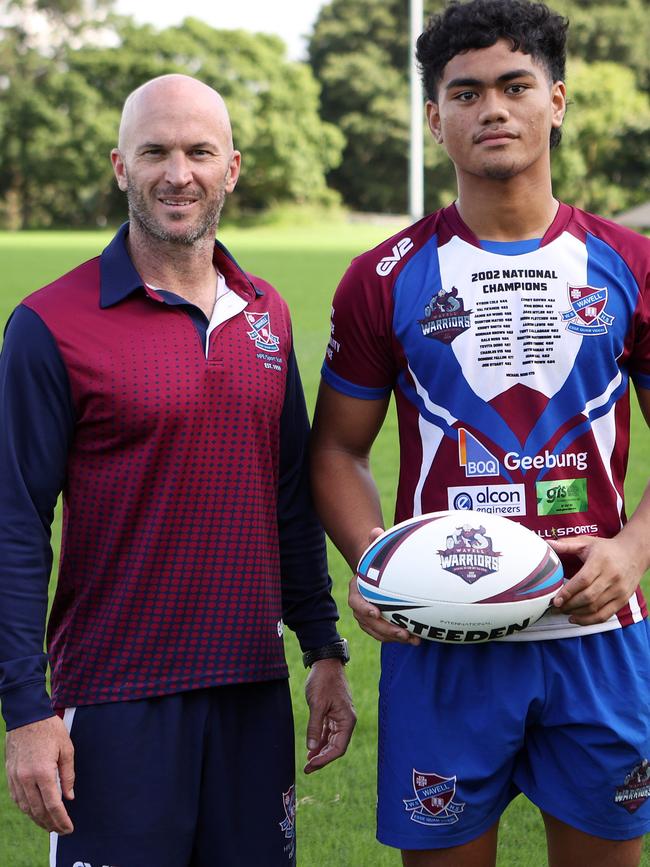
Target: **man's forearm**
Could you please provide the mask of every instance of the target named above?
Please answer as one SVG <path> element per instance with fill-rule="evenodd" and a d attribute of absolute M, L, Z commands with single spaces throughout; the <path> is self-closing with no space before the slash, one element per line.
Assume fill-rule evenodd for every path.
<path fill-rule="evenodd" d="M 369 532 L 375 527 L 384 526 L 378 490 L 369 468 L 368 460 L 334 448 L 316 447 L 312 451 L 312 478 L 313 494 L 317 510 L 327 533 L 350 566 L 354 570 L 362 553 L 369 543 Z"/>
<path fill-rule="evenodd" d="M 640 571 L 641 578 L 650 567 L 650 482 L 646 487 L 640 502 L 628 521 L 621 530 L 617 537 L 621 541 L 625 541 L 626 546 L 630 551 L 634 551 L 634 557 Z"/>

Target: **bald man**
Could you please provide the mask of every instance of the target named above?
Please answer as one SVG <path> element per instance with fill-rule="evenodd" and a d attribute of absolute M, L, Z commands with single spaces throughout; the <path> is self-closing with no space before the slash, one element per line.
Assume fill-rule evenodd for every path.
<path fill-rule="evenodd" d="M 51 834 L 51 866 L 194 867 L 259 864 L 270 867 L 295 863 L 295 785 L 293 726 L 282 637 L 285 624 L 296 631 L 310 672 L 306 689 L 309 711 L 306 773 L 317 770 L 344 753 L 355 721 L 343 670 L 348 648 L 336 631 L 337 611 L 330 592 L 322 530 L 312 511 L 305 464 L 308 425 L 286 304 L 266 281 L 244 272 L 215 236 L 224 199 L 236 185 L 242 156 L 235 150 L 226 106 L 218 93 L 195 79 L 173 74 L 152 80 L 127 97 L 112 162 L 118 185 L 127 194 L 129 218 L 103 253 L 25 299 L 10 318 L 0 359 L 0 509 L 0 694 L 7 727 L 8 788 L 19 807 Z M 62 491 L 64 518 L 58 584 L 47 628 L 48 655 L 43 653 L 53 509 Z M 51 697 L 45 689 L 48 658 L 51 670 Z"/>

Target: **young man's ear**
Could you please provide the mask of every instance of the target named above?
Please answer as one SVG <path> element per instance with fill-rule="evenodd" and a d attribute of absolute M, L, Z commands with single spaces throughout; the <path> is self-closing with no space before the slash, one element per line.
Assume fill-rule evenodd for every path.
<path fill-rule="evenodd" d="M 429 128 L 435 141 L 439 144 L 443 144 L 443 139 L 440 121 L 440 117 L 437 103 L 427 100 L 425 107 L 427 118 Z"/>
<path fill-rule="evenodd" d="M 552 109 L 552 126 L 555 128 L 561 128 L 566 111 L 567 104 L 566 101 L 566 88 L 563 81 L 559 80 L 553 83 L 551 91 Z"/>

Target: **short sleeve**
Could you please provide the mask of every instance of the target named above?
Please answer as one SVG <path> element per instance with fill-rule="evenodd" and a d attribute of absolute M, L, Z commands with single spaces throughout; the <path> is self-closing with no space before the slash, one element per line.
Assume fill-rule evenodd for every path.
<path fill-rule="evenodd" d="M 396 376 L 396 367 L 393 349 L 392 324 L 392 298 L 390 281 L 380 281 L 372 270 L 367 267 L 365 258 L 361 257 L 353 262 L 339 284 L 332 304 L 330 337 L 322 370 L 323 379 L 333 388 L 349 396 L 372 400 L 382 398 L 391 392 Z"/>

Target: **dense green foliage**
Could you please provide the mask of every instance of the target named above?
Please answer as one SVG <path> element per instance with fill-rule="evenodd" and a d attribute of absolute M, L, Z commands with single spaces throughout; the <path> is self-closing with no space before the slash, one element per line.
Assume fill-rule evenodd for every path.
<path fill-rule="evenodd" d="M 592 0 L 551 0 L 551 6 L 570 18 L 568 89 L 572 106 L 565 122 L 565 142 L 553 160 L 558 194 L 586 208 L 610 214 L 650 198 L 650 56 L 646 48 L 650 40 L 650 17 L 647 0 L 624 0 L 617 4 Z M 406 209 L 408 158 L 408 0 L 331 0 L 320 12 L 309 47 L 310 63 L 322 86 L 322 117 L 340 127 L 347 141 L 342 164 L 330 174 L 330 180 L 349 206 L 363 210 L 403 213 Z M 427 131 L 425 153 L 426 207 L 430 210 L 454 198 L 454 175 L 442 148 L 434 146 Z M 425 0 L 425 12 L 429 15 L 444 7 L 444 0 Z"/>
<path fill-rule="evenodd" d="M 150 25 L 140 26 L 127 19 L 113 18 L 108 31 L 112 45 L 74 40 L 57 45 L 54 32 L 47 51 L 31 42 L 21 27 L 5 27 L 0 59 L 4 73 L 0 104 L 0 222 L 9 227 L 29 227 L 61 224 L 91 226 L 122 218 L 125 211 L 123 199 L 113 183 L 108 153 L 115 144 L 121 108 L 126 95 L 146 79 L 172 71 L 193 74 L 221 92 L 230 107 L 236 146 L 244 153 L 241 181 L 233 197 L 232 208 L 256 210 L 279 203 L 331 203 L 338 198 L 325 184 L 325 173 L 338 164 L 344 140 L 339 130 L 319 119 L 318 86 L 308 65 L 287 61 L 284 43 L 276 37 L 239 31 L 219 31 L 195 19 L 186 19 L 181 25 L 156 32 Z"/>
<path fill-rule="evenodd" d="M 231 109 L 236 145 L 244 155 L 242 176 L 231 205 L 236 211 L 253 212 L 288 203 L 328 204 L 340 198 L 352 209 L 401 213 L 406 212 L 409 126 L 408 69 L 408 0 L 329 0 L 320 10 L 309 45 L 309 63 L 290 62 L 280 38 L 243 31 L 219 31 L 194 18 L 160 31 L 111 13 L 112 0 L 0 0 L 0 228 L 72 225 L 91 227 L 122 218 L 125 204 L 114 183 L 107 155 L 114 144 L 121 106 L 127 94 L 146 79 L 165 72 L 182 71 L 198 76 L 222 92 Z M 650 12 L 648 0 L 552 0 L 553 7 L 570 18 L 568 86 L 571 105 L 565 124 L 564 143 L 553 157 L 557 194 L 588 209 L 611 215 L 650 198 Z M 455 195 L 455 175 L 443 149 L 434 145 L 427 131 L 425 153 L 426 207 L 431 210 Z M 425 0 L 426 15 L 441 9 L 445 0 Z"/>

